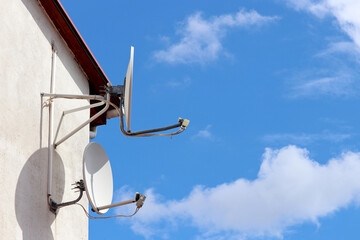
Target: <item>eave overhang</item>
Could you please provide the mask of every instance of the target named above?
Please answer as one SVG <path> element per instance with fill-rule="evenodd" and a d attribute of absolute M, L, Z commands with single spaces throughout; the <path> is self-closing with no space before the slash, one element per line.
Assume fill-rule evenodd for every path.
<path fill-rule="evenodd" d="M 71 51 L 74 55 L 75 59 L 87 77 L 89 82 L 90 90 L 90 94 L 99 95 L 104 94 L 101 92 L 107 84 L 111 84 L 109 80 L 92 53 L 61 4 L 58 0 L 38 0 L 38 1 L 61 36 Z M 93 122 L 92 122 L 91 126 L 96 126 L 106 124 L 106 118 L 104 114 Z M 119 98 L 111 98 L 112 102 L 119 106 Z M 91 117 L 99 110 L 95 109 L 91 109 Z"/>

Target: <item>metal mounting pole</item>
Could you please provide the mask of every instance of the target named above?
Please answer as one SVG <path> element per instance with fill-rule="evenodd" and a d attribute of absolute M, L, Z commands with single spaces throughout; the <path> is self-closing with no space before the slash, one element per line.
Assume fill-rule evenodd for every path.
<path fill-rule="evenodd" d="M 50 206 L 50 200 L 52 192 L 52 175 L 54 147 L 53 142 L 53 132 L 54 112 L 54 103 L 51 99 L 49 102 L 49 117 L 48 148 L 48 181 L 47 192 L 48 202 Z M 52 48 L 52 56 L 51 73 L 50 92 L 52 95 L 55 91 L 55 85 L 56 55 L 56 51 L 53 45 Z"/>
<path fill-rule="evenodd" d="M 52 61 L 51 84 L 51 93 L 41 93 L 41 97 L 49 97 L 49 130 L 48 149 L 49 147 L 48 156 L 48 187 L 47 191 L 48 203 L 51 211 L 55 214 L 57 209 L 64 206 L 70 205 L 80 200 L 82 196 L 82 191 L 80 194 L 79 198 L 73 201 L 61 204 L 57 204 L 51 197 L 52 193 L 53 161 L 54 153 L 56 146 L 60 144 L 66 140 L 88 124 L 90 123 L 107 111 L 110 105 L 116 107 L 115 105 L 110 102 L 110 94 L 107 93 L 105 97 L 97 95 L 79 95 L 57 94 L 54 93 L 55 73 L 55 63 L 56 53 L 53 49 Z M 75 112 L 99 106 L 106 104 L 103 109 L 86 121 L 72 131 L 57 142 L 55 142 L 57 137 L 62 120 L 64 115 Z M 97 100 L 101 102 L 93 104 L 86 106 L 80 107 L 70 110 L 64 111 L 60 122 L 57 131 L 55 140 L 53 136 L 54 130 L 53 126 L 54 120 L 54 98 L 76 99 L 80 99 Z"/>

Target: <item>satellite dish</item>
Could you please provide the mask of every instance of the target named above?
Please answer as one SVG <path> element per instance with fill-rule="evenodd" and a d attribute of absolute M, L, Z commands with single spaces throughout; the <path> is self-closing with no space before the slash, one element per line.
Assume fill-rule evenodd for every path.
<path fill-rule="evenodd" d="M 133 70 L 134 51 L 134 47 L 132 46 L 131 45 L 130 58 L 125 79 L 124 82 L 125 91 L 124 94 L 124 113 L 127 131 L 128 132 L 130 132 L 130 128 L 131 110 L 131 102 L 132 90 Z"/>
<path fill-rule="evenodd" d="M 98 210 L 99 207 L 111 204 L 113 195 L 113 183 L 112 172 L 109 160 L 107 155 L 105 151 L 101 145 L 95 142 L 91 142 L 86 146 L 83 157 L 83 175 L 85 188 L 88 199 L 93 210 L 99 214 L 107 213 L 108 209 Z"/>
<path fill-rule="evenodd" d="M 124 85 L 110 86 L 106 86 L 106 93 L 113 97 L 121 97 L 121 102 L 119 107 L 113 105 L 115 113 L 114 115 L 111 111 L 106 114 L 108 119 L 113 117 L 120 116 L 120 127 L 121 131 L 125 136 L 136 137 L 162 136 L 171 136 L 176 135 L 184 131 L 188 126 L 190 121 L 186 119 L 179 118 L 178 123 L 165 127 L 150 129 L 139 131 L 132 132 L 130 124 L 131 120 L 131 103 L 132 91 L 133 71 L 134 51 L 134 47 L 131 45 L 130 58 L 124 83 Z M 176 132 L 168 133 L 156 133 L 159 132 L 167 131 L 175 128 L 179 128 Z M 125 118 L 125 124 L 123 119 L 123 118 Z M 126 124 L 126 130 L 124 129 Z"/>

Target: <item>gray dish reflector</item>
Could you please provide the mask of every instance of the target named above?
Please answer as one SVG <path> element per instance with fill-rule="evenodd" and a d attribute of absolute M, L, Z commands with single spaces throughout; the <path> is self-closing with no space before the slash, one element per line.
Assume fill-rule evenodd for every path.
<path fill-rule="evenodd" d="M 125 84 L 124 103 L 124 113 L 126 124 L 127 131 L 130 132 L 130 128 L 131 110 L 131 103 L 132 91 L 133 71 L 134 50 L 134 48 L 135 47 L 131 46 L 130 58 L 127 71 L 124 86 Z"/>
<path fill-rule="evenodd" d="M 109 209 L 98 210 L 97 208 L 103 206 L 111 204 L 113 195 L 113 181 L 112 172 L 109 160 L 107 155 L 105 151 L 101 145 L 95 142 L 91 142 L 86 146 L 83 157 L 83 175 L 85 188 L 88 199 L 93 210 L 99 214 L 105 214 Z"/>

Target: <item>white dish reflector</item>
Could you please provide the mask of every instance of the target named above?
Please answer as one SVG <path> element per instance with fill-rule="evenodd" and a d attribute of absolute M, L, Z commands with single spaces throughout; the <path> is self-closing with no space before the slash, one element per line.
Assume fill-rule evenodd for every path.
<path fill-rule="evenodd" d="M 93 210 L 99 214 L 105 214 L 109 209 L 98 210 L 97 208 L 103 206 L 111 204 L 113 195 L 113 183 L 112 172 L 109 160 L 107 155 L 105 151 L 101 145 L 95 142 L 91 142 L 86 146 L 83 157 L 83 175 L 85 188 L 88 199 Z"/>
<path fill-rule="evenodd" d="M 131 102 L 133 74 L 133 68 L 134 52 L 134 48 L 132 45 L 131 48 L 130 58 L 127 71 L 124 86 L 125 84 L 124 103 L 124 113 L 126 124 L 127 131 L 130 132 L 130 128 L 131 110 Z"/>

